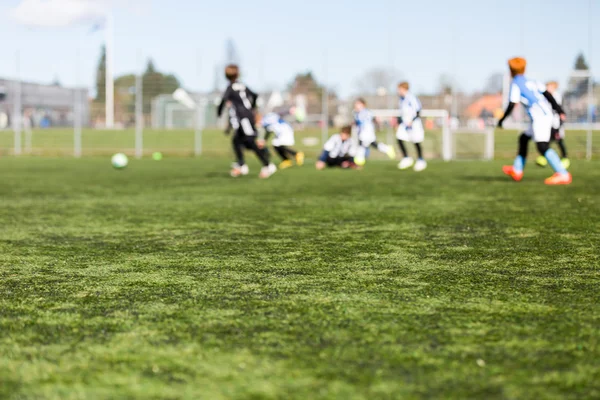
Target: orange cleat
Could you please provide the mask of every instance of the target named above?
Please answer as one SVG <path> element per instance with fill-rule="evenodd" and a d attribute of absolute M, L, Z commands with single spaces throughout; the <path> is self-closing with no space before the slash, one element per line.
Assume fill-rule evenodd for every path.
<path fill-rule="evenodd" d="M 515 171 L 513 166 L 504 166 L 503 169 L 503 173 L 511 177 L 514 181 L 518 182 L 522 180 L 523 176 L 524 175 L 522 171 L 520 172 Z"/>
<path fill-rule="evenodd" d="M 563 174 L 559 173 L 555 173 L 553 176 L 545 180 L 545 184 L 548 185 L 567 185 L 572 183 L 572 175 L 569 173 Z"/>

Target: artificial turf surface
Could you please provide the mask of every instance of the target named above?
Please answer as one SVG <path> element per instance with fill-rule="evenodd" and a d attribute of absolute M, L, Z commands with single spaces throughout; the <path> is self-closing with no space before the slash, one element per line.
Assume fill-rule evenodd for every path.
<path fill-rule="evenodd" d="M 545 187 L 541 181 L 551 172 L 530 166 L 522 184 L 512 183 L 499 174 L 501 162 L 432 162 L 426 173 L 399 172 L 391 162 L 373 162 L 363 171 L 316 171 L 310 166 L 282 171 L 267 181 L 258 181 L 256 163 L 249 178 L 229 179 L 227 158 L 145 160 L 132 162 L 126 171 L 112 171 L 106 159 L 2 158 L 0 168 L 0 398 L 71 399 L 117 398 L 162 399 L 383 399 L 452 398 L 509 399 L 600 398 L 600 163 L 574 162 L 574 184 L 568 187 Z"/>

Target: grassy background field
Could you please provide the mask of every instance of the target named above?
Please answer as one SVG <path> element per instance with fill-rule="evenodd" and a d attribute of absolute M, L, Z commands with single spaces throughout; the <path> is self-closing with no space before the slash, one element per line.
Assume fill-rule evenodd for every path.
<path fill-rule="evenodd" d="M 569 187 L 545 187 L 541 181 L 551 172 L 530 166 L 522 184 L 514 184 L 499 174 L 501 162 L 433 163 L 424 174 L 400 173 L 391 162 L 373 162 L 363 171 L 316 171 L 310 166 L 282 171 L 266 182 L 257 180 L 258 165 L 252 161 L 252 176 L 237 181 L 228 177 L 229 158 L 166 158 L 163 162 L 133 161 L 126 171 L 112 171 L 106 158 L 0 158 L 0 399 L 154 398 L 159 399 L 415 399 L 419 398 L 552 399 L 557 398 L 584 399 L 600 398 L 600 163 L 574 162 L 574 184 Z"/>
<path fill-rule="evenodd" d="M 110 131 L 87 129 L 82 132 L 83 156 L 109 155 L 120 151 L 134 155 L 135 139 L 134 129 Z M 194 151 L 194 132 L 189 130 L 155 130 L 147 129 L 144 133 L 144 153 L 148 155 L 158 151 L 174 156 L 192 156 Z M 50 129 L 33 131 L 31 154 L 47 156 L 73 156 L 73 129 Z M 206 130 L 203 135 L 203 149 L 205 155 L 230 155 L 230 138 L 224 135 L 222 131 L 214 130 Z M 479 135 L 457 135 L 455 146 L 459 157 L 472 159 L 483 156 L 484 138 Z M 509 130 L 496 130 L 496 157 L 501 159 L 514 157 L 516 151 L 518 132 Z M 314 129 L 296 132 L 297 147 L 307 152 L 310 157 L 314 157 L 320 150 L 321 131 Z M 586 152 L 586 131 L 568 131 L 566 143 L 572 159 L 584 159 Z M 428 158 L 441 158 L 442 144 L 441 131 L 427 131 L 424 147 Z M 11 131 L 0 131 L 0 156 L 13 154 L 14 136 Z M 595 131 L 593 138 L 593 154 L 600 159 L 600 131 Z M 317 146 L 305 146 L 302 140 L 308 137 L 319 139 Z M 395 143 L 394 134 L 390 137 L 384 132 L 380 132 L 379 140 L 385 142 L 389 141 Z M 375 151 L 373 158 L 382 158 Z M 23 134 L 22 142 L 24 146 L 26 140 Z M 331 133 L 336 133 L 332 128 Z"/>

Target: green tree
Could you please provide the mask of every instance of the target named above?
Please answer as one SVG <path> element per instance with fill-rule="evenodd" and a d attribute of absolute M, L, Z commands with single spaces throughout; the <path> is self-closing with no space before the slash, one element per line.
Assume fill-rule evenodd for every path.
<path fill-rule="evenodd" d="M 102 45 L 101 51 L 101 55 L 98 64 L 96 74 L 96 95 L 95 102 L 104 104 L 106 101 L 106 47 Z"/>
<path fill-rule="evenodd" d="M 583 54 L 584 53 L 579 53 L 576 59 L 574 69 L 579 71 L 584 70 L 589 70 L 589 67 L 587 63 Z"/>
<path fill-rule="evenodd" d="M 154 64 L 153 60 L 149 59 L 147 66 L 142 78 L 143 88 L 143 96 L 144 112 L 147 113 L 151 112 L 151 104 L 153 99 L 159 95 L 164 94 L 170 94 L 172 93 L 181 86 L 179 81 L 173 74 L 164 74 L 158 71 Z"/>

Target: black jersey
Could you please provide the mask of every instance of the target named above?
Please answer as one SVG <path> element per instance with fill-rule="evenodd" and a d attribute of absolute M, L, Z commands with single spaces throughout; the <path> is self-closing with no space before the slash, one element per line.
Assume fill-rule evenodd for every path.
<path fill-rule="evenodd" d="M 255 120 L 254 111 L 258 95 L 251 90 L 242 83 L 236 81 L 229 85 L 224 94 L 217 111 L 219 117 L 220 117 L 226 104 L 230 102 L 233 109 L 238 120 L 248 119 L 254 126 Z"/>

